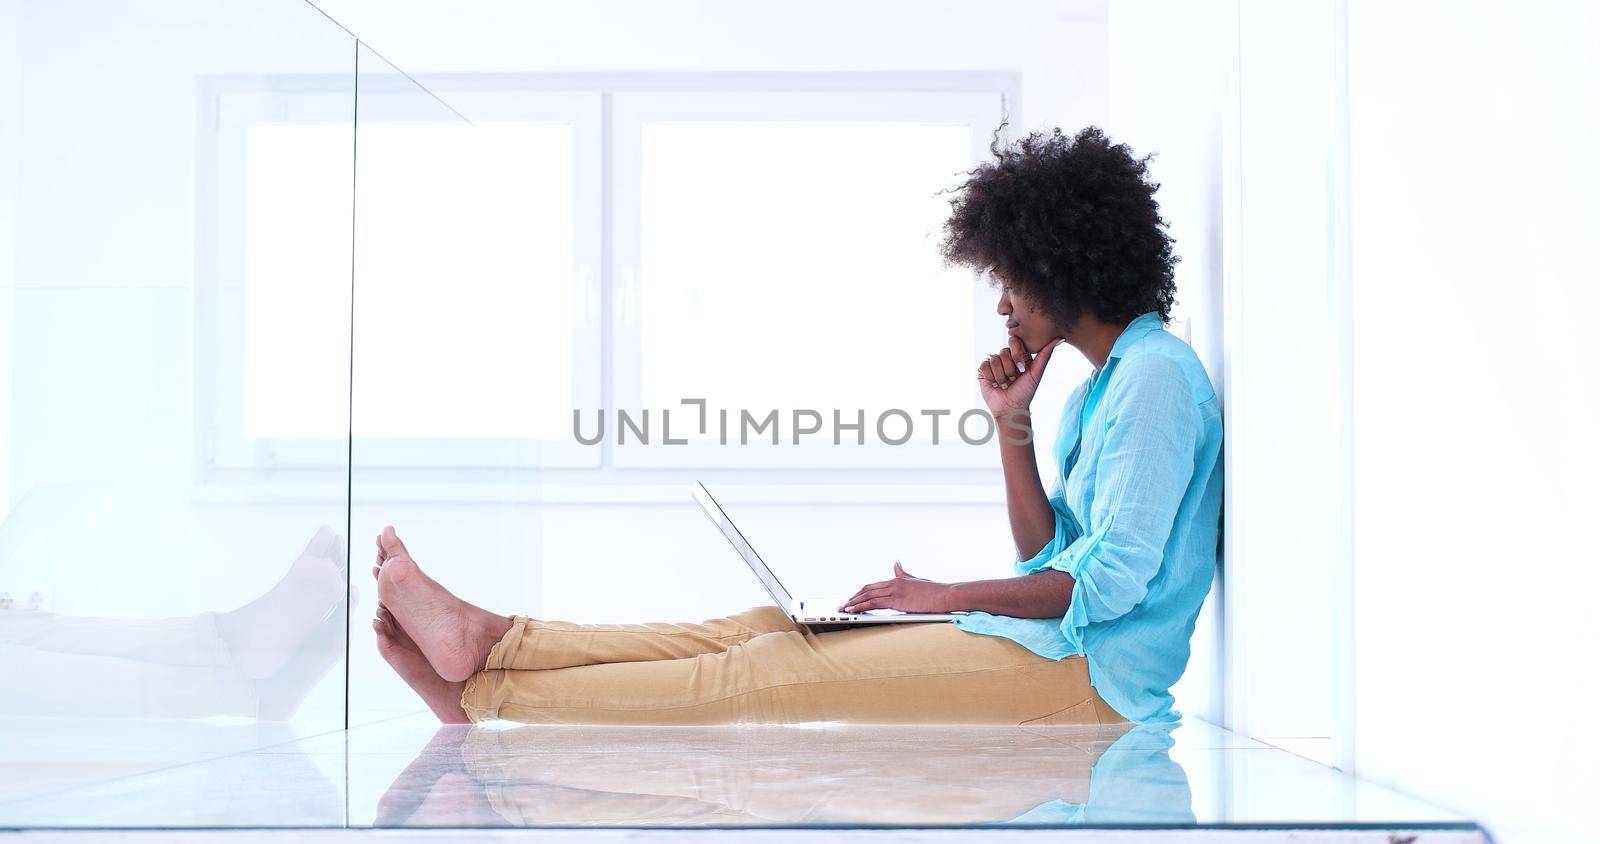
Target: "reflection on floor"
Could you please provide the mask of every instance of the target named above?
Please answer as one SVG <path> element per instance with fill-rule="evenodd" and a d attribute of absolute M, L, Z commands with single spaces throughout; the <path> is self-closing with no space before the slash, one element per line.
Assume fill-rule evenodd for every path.
<path fill-rule="evenodd" d="M 834 724 L 782 727 L 442 727 L 422 713 L 351 729 L 241 749 L 242 733 L 221 741 L 207 732 L 231 729 L 202 723 L 125 722 L 104 735 L 104 763 L 97 766 L 83 721 L 0 723 L 0 737 L 27 737 L 28 750 L 0 749 L 0 827 L 676 827 L 887 827 L 1000 826 L 1011 828 L 1157 826 L 1407 829 L 1447 841 L 1480 841 L 1470 820 L 1195 720 L 1174 729 L 1114 727 L 848 727 Z M 68 748 L 83 758 L 41 766 L 49 748 Z M 116 755 L 134 746 L 148 751 L 131 762 Z"/>

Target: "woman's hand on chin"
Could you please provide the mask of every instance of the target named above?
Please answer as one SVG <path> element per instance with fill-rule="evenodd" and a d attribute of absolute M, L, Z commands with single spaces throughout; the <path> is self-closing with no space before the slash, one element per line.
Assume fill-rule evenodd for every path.
<path fill-rule="evenodd" d="M 874 609 L 894 609 L 909 613 L 945 613 L 954 610 L 950 605 L 951 585 L 912 576 L 905 572 L 898 560 L 894 565 L 895 577 L 891 580 L 866 584 L 840 608 L 842 612 L 859 613 Z"/>
<path fill-rule="evenodd" d="M 985 359 L 976 371 L 982 397 L 991 414 L 998 418 L 1008 413 L 1026 410 L 1034 397 L 1046 366 L 1055 347 L 1061 343 L 1061 339 L 1053 340 L 1041 349 L 1037 355 L 1030 358 L 1022 341 L 1013 335 L 1006 347 Z"/>

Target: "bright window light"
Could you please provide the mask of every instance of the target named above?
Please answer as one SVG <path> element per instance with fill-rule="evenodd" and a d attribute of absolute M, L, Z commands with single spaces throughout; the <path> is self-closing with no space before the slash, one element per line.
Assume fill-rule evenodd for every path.
<path fill-rule="evenodd" d="M 358 131 L 355 286 L 357 407 L 370 409 L 354 419 L 358 437 L 423 439 L 554 438 L 569 436 L 572 386 L 573 188 L 573 130 L 562 123 L 481 123 L 476 126 L 399 122 L 362 124 Z M 306 166 L 309 159 L 323 157 L 328 127 L 279 125 L 252 128 L 250 136 L 246 431 L 251 437 L 343 437 L 346 374 L 329 365 L 309 384 L 296 342 L 308 331 L 348 333 L 347 313 L 318 311 L 317 302 L 340 301 L 320 285 L 350 282 L 325 269 L 350 228 L 348 185 Z M 328 207 L 341 210 L 343 223 L 322 218 Z M 349 132 L 341 134 L 348 158 Z M 338 414 L 326 412 L 331 397 Z"/>
<path fill-rule="evenodd" d="M 348 414 L 347 371 L 350 269 L 351 161 L 351 126 L 347 124 L 279 124 L 251 126 L 247 134 L 244 237 L 245 431 L 247 437 L 344 437 Z"/>
<path fill-rule="evenodd" d="M 645 408 L 676 407 L 682 398 L 707 398 L 712 406 L 761 412 L 809 408 L 821 411 L 866 409 L 870 423 L 881 409 L 950 409 L 956 414 L 974 406 L 974 284 L 969 271 L 943 269 L 936 246 L 950 206 L 941 191 L 957 183 L 970 165 L 971 134 L 966 125 L 772 122 L 659 122 L 644 125 L 642 141 L 640 304 L 641 397 Z M 930 426 L 919 423 L 914 433 L 926 439 Z"/>

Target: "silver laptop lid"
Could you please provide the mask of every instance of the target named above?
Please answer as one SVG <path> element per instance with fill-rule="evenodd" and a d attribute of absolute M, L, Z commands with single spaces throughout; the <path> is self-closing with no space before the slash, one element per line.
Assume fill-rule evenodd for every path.
<path fill-rule="evenodd" d="M 734 525 L 731 520 L 709 493 L 702 483 L 697 482 L 693 488 L 694 495 L 708 516 L 721 531 L 735 551 L 741 556 L 769 593 L 778 606 L 787 613 L 793 605 L 792 597 L 772 573 Z"/>

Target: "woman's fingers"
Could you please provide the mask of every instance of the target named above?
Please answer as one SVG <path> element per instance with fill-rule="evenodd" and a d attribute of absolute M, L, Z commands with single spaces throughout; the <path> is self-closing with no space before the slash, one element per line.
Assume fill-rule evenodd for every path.
<path fill-rule="evenodd" d="M 904 569 L 900 561 L 896 560 L 894 564 L 894 569 L 897 578 L 911 579 L 916 580 L 923 580 L 913 575 L 912 575 Z"/>
<path fill-rule="evenodd" d="M 998 357 L 1007 376 L 1008 380 L 1014 380 L 1022 374 L 1022 366 L 1017 358 L 1014 357 L 1011 348 L 1006 348 L 999 353 Z M 1025 357 L 1021 359 L 1025 363 Z"/>
<path fill-rule="evenodd" d="M 873 599 L 891 596 L 896 590 L 888 588 L 881 588 L 879 589 L 864 589 L 856 595 L 847 600 L 841 608 L 845 611 L 851 611 L 847 608 L 852 607 Z"/>
<path fill-rule="evenodd" d="M 880 591 L 894 586 L 893 581 L 883 581 L 868 584 L 860 588 L 851 600 L 862 597 L 868 594 Z"/>
<path fill-rule="evenodd" d="M 869 609 L 892 607 L 899 602 L 896 594 L 884 594 L 851 601 L 842 608 L 843 612 L 859 613 Z"/>
<path fill-rule="evenodd" d="M 856 601 L 889 593 L 893 590 L 893 584 L 878 584 L 865 587 L 861 589 L 845 603 L 852 603 Z"/>
<path fill-rule="evenodd" d="M 1014 381 L 1024 372 L 1028 365 L 1026 352 L 1019 341 L 1013 337 L 1007 347 L 985 359 L 978 369 L 979 380 L 1001 388 Z"/>
<path fill-rule="evenodd" d="M 1003 388 L 1012 380 L 1007 367 L 999 354 L 994 354 L 985 358 L 978 367 L 978 377 L 980 381 L 993 387 Z"/>
<path fill-rule="evenodd" d="M 996 385 L 1005 385 L 1009 383 L 1010 379 L 1000 358 L 999 355 L 992 355 L 988 360 L 991 378 Z"/>

